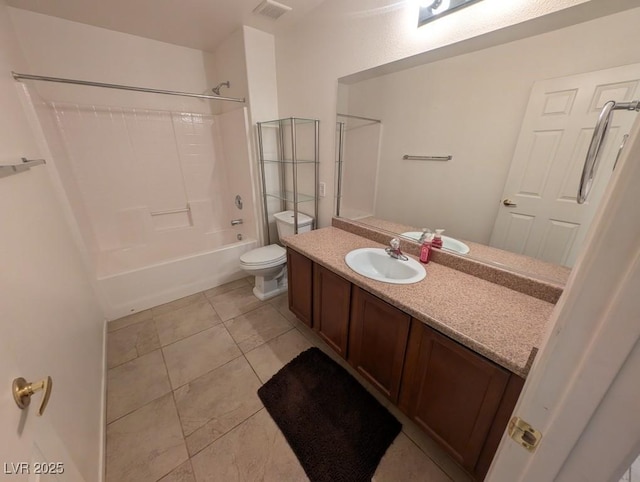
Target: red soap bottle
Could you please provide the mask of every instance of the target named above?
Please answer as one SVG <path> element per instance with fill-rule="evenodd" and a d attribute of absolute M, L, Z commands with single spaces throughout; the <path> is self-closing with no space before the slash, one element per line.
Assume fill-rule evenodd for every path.
<path fill-rule="evenodd" d="M 441 236 L 444 231 L 443 229 L 436 229 L 436 233 L 432 241 L 432 246 L 438 248 L 442 248 L 443 244 L 443 242 Z"/>
<path fill-rule="evenodd" d="M 432 240 L 432 235 L 427 235 L 422 245 L 421 244 L 420 256 L 419 261 L 427 265 L 430 260 Z"/>

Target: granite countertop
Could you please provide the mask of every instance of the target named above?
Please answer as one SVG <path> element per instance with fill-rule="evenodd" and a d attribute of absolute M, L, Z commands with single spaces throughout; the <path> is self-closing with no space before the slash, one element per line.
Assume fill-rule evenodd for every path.
<path fill-rule="evenodd" d="M 394 285 L 367 278 L 350 269 L 344 261 L 345 255 L 351 250 L 364 247 L 386 247 L 381 244 L 334 227 L 329 227 L 285 238 L 283 243 L 360 287 L 395 306 L 421 321 L 519 376 L 526 378 L 554 306 L 550 303 L 433 262 L 426 265 L 427 277 L 420 282 L 407 285 Z"/>
<path fill-rule="evenodd" d="M 470 250 L 469 257 L 482 261 L 492 262 L 507 268 L 515 269 L 528 275 L 552 282 L 561 286 L 566 285 L 571 269 L 567 267 L 542 261 L 525 255 L 514 253 L 463 239 L 459 239 L 469 246 Z M 405 225 L 377 218 L 371 216 L 357 220 L 356 222 L 398 234 L 410 231 L 420 231 L 420 229 Z"/>

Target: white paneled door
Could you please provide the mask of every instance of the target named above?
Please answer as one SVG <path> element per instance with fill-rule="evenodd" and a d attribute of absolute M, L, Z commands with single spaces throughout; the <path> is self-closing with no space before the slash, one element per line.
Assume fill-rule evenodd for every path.
<path fill-rule="evenodd" d="M 621 102 L 635 100 L 640 96 L 640 63 L 626 66 L 536 82 L 533 87 L 504 190 L 490 242 L 491 246 L 534 257 L 557 264 L 572 266 L 612 172 L 613 166 L 624 137 L 629 131 L 638 114 L 626 111 L 615 112 L 600 164 L 589 199 L 584 205 L 577 204 L 576 195 L 584 161 L 597 119 L 603 105 L 610 100 Z"/>
<path fill-rule="evenodd" d="M 103 366 L 104 319 L 81 255 L 57 186 L 53 160 L 39 138 L 23 86 L 12 79 L 10 71 L 27 71 L 9 17 L 5 1 L 0 0 L 0 165 L 18 165 L 22 156 L 32 159 L 46 158 L 47 164 L 0 179 L 0 481 L 102 481 L 103 395 L 102 390 L 105 373 Z M 41 390 L 33 395 L 30 406 L 21 410 L 12 397 L 12 381 L 21 376 L 29 382 L 37 382 L 48 376 L 53 378 L 51 397 L 42 417 L 37 414 L 42 395 Z"/>

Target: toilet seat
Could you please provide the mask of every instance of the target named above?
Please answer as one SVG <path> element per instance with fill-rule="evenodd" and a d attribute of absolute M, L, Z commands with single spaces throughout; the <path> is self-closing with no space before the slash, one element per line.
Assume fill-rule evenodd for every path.
<path fill-rule="evenodd" d="M 282 247 L 276 244 L 270 245 L 255 249 L 243 254 L 240 258 L 240 264 L 245 267 L 264 268 L 274 267 L 284 264 L 286 261 L 286 250 Z"/>

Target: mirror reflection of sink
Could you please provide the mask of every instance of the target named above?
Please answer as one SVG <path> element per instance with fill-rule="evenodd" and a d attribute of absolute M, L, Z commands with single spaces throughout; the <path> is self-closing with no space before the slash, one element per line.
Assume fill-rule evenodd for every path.
<path fill-rule="evenodd" d="M 423 266 L 417 261 L 411 258 L 406 261 L 393 258 L 387 254 L 385 250 L 381 248 L 361 248 L 349 252 L 345 257 L 345 261 L 348 266 L 357 273 L 369 278 L 380 281 L 393 284 L 409 284 L 418 282 L 425 278 L 426 272 Z"/>
<path fill-rule="evenodd" d="M 443 248 L 456 253 L 461 254 L 465 254 L 469 253 L 470 249 L 466 244 L 456 239 L 443 235 L 441 237 L 443 241 Z M 401 236 L 410 238 L 413 240 L 418 241 L 422 234 L 422 232 L 414 231 L 401 233 Z"/>

